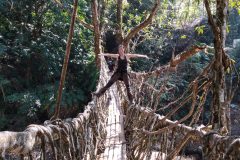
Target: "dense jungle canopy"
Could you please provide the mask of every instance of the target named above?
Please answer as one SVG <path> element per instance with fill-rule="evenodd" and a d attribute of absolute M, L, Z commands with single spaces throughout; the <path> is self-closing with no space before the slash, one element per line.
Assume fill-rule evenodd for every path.
<path fill-rule="evenodd" d="M 71 0 L 20 0 L 1 0 L 0 5 L 0 130 L 20 130 L 30 123 L 42 123 L 53 115 L 64 57 L 73 4 Z M 213 40 L 214 35 L 208 22 L 208 14 L 205 9 L 204 1 L 196 0 L 162 0 L 156 15 L 148 27 L 144 28 L 128 40 L 129 52 L 148 55 L 151 60 L 138 59 L 131 61 L 132 71 L 152 71 L 161 65 L 167 64 L 171 59 L 173 54 L 177 55 L 194 45 L 205 45 L 214 48 Z M 93 14 L 93 4 L 98 2 L 99 23 L 102 51 L 109 53 L 115 52 L 116 44 L 120 41 L 116 28 L 119 27 L 116 3 L 121 1 L 103 0 L 94 1 L 84 0 L 79 0 L 78 4 L 77 19 L 75 25 L 71 51 L 61 105 L 60 118 L 74 117 L 79 112 L 84 110 L 83 106 L 91 99 L 91 92 L 95 91 L 99 74 L 96 63 L 96 44 Z M 177 72 L 167 75 L 167 87 L 171 89 L 160 97 L 161 107 L 176 99 L 183 94 L 190 83 L 214 57 L 214 49 L 208 49 L 197 54 L 180 64 Z M 228 7 L 226 29 L 226 43 L 224 47 L 228 55 L 233 61 L 238 73 L 240 69 L 240 2 L 236 0 L 229 0 Z M 122 0 L 122 26 L 120 30 L 124 33 L 123 37 L 130 33 L 132 28 L 144 21 L 149 15 L 155 0 Z M 201 118 L 201 123 L 206 124 L 212 119 L 210 107 L 213 96 L 211 93 L 206 99 L 205 111 Z M 233 107 L 239 106 L 239 91 L 237 91 L 233 100 Z M 182 109 L 180 113 L 175 115 L 174 119 L 180 119 L 189 109 Z M 216 14 L 214 7 L 216 1 L 210 1 L 211 13 Z M 236 80 L 237 74 L 226 75 L 226 79 Z M 110 69 L 113 63 L 111 59 L 107 59 Z M 156 82 L 160 87 L 162 81 Z"/>

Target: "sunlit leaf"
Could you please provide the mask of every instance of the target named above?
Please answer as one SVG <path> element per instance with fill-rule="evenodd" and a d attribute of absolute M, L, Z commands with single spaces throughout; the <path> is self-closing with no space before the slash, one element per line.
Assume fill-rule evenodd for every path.
<path fill-rule="evenodd" d="M 188 37 L 185 35 L 181 35 L 180 39 L 181 38 L 182 39 L 186 39 Z"/>
<path fill-rule="evenodd" d="M 205 25 L 203 25 L 195 27 L 195 31 L 197 31 L 198 35 L 200 35 L 204 33 L 204 31 Z"/>

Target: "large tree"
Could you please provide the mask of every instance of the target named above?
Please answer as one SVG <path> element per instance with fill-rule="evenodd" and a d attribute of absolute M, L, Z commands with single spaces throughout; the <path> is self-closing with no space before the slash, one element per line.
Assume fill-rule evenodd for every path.
<path fill-rule="evenodd" d="M 128 33 L 124 33 L 123 30 L 123 0 L 117 0 L 116 9 L 116 15 L 115 28 L 113 29 L 115 33 L 116 39 L 116 43 L 121 44 L 119 43 L 123 43 L 125 47 L 127 47 L 131 39 L 141 30 L 146 27 L 153 21 L 153 17 L 155 16 L 158 10 L 160 4 L 160 0 L 156 0 L 148 16 L 141 23 L 130 29 Z M 104 15 L 105 11 L 101 11 L 105 9 L 106 5 L 104 0 L 92 0 L 92 16 L 94 29 L 94 33 L 95 53 L 97 65 L 99 65 L 98 56 L 101 52 L 102 43 L 100 42 L 103 42 L 102 36 L 104 31 L 102 26 L 104 26 L 105 21 L 100 21 L 100 18 L 103 19 L 105 14 Z"/>
<path fill-rule="evenodd" d="M 224 50 L 226 38 L 227 15 L 228 9 L 228 0 L 216 0 L 216 14 L 214 17 L 210 7 L 209 2 L 208 0 L 204 0 L 205 6 L 207 11 L 209 22 L 210 26 L 211 25 L 214 37 L 215 60 L 214 61 L 212 72 L 213 72 L 212 76 L 213 80 L 213 89 L 212 96 L 213 94 L 212 107 L 212 119 L 213 129 L 217 130 L 220 129 L 219 131 L 223 134 L 225 134 L 229 132 L 229 123 L 230 119 L 229 114 L 230 110 L 229 106 L 231 99 L 232 95 L 228 96 L 226 91 L 225 72 L 229 66 L 229 60 Z"/>

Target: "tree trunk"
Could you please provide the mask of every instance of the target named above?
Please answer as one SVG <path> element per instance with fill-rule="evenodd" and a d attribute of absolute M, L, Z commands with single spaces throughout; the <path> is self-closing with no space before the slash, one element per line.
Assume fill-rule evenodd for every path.
<path fill-rule="evenodd" d="M 229 127 L 229 123 L 228 121 L 229 117 L 229 113 L 226 112 L 230 109 L 227 109 L 228 105 L 225 104 L 226 99 L 225 96 L 225 87 L 226 89 L 225 80 L 225 68 L 224 61 L 226 61 L 225 57 L 226 57 L 224 50 L 226 37 L 226 26 L 227 4 L 227 0 L 216 0 L 216 19 L 213 19 L 209 5 L 209 4 L 208 0 L 204 0 L 205 4 L 208 15 L 209 20 L 209 24 L 211 25 L 213 31 L 214 37 L 215 59 L 215 60 L 213 68 L 213 91 L 212 112 L 212 119 L 213 129 L 218 130 L 219 130 L 221 134 L 224 134 L 228 133 Z"/>
<path fill-rule="evenodd" d="M 213 129 L 220 129 L 225 132 L 227 131 L 226 114 L 226 109 L 224 105 L 223 106 L 225 99 L 224 95 L 225 93 L 225 76 L 224 67 L 222 62 L 222 58 L 223 52 L 221 41 L 215 39 L 214 43 L 215 51 L 215 61 L 213 69 L 213 80 L 214 78 L 213 87 L 213 103 L 212 101 L 213 109 L 212 121 L 213 123 Z"/>
<path fill-rule="evenodd" d="M 118 44 L 122 43 L 123 39 L 122 24 L 122 15 L 123 11 L 122 8 L 123 10 L 122 5 L 122 1 L 124 0 L 117 0 L 117 22 L 116 31 L 117 29 L 116 36 L 117 42 Z"/>
<path fill-rule="evenodd" d="M 74 25 L 76 17 L 77 10 L 78 0 L 74 0 L 74 6 L 72 15 L 71 19 L 71 23 L 70 25 L 68 38 L 66 48 L 65 56 L 63 65 L 61 75 L 60 82 L 58 90 L 58 94 L 57 99 L 55 110 L 53 117 L 50 119 L 53 120 L 59 118 L 60 106 L 62 97 L 62 93 L 64 85 L 65 79 L 66 76 L 68 63 L 70 54 L 72 38 L 74 33 Z"/>
<path fill-rule="evenodd" d="M 100 59 L 98 57 L 100 56 L 98 56 L 101 52 L 101 34 L 100 30 L 99 26 L 100 28 L 99 16 L 98 5 L 98 1 L 96 0 L 92 0 L 92 18 L 94 29 L 94 44 L 95 60 L 96 64 L 99 69 L 100 67 Z"/>

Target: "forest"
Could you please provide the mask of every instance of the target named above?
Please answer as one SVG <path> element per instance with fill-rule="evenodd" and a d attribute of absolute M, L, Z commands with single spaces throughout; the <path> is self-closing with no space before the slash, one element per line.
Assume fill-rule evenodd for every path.
<path fill-rule="evenodd" d="M 121 159 L 182 159 L 217 159 L 239 159 L 240 137 L 240 88 L 240 0 L 73 0 L 0 0 L 0 132 L 0 151 L 3 159 L 17 159 L 17 154 L 22 159 L 69 159 L 98 159 L 99 154 L 106 152 L 105 140 L 108 135 L 108 128 L 111 106 L 113 102 L 120 106 L 124 121 L 123 126 L 124 130 L 126 157 Z M 117 66 L 114 58 L 101 56 L 102 53 L 118 54 L 117 48 L 119 44 L 123 44 L 126 53 L 139 54 L 148 58 L 132 58 L 129 64 L 128 73 L 131 91 L 133 95 L 133 103 L 129 102 L 123 82 L 117 82 L 104 96 L 94 97 L 93 93 L 106 84 Z M 17 149 L 23 141 L 18 134 L 26 132 L 37 139 L 28 141 L 35 145 L 25 144 L 23 149 Z"/>

